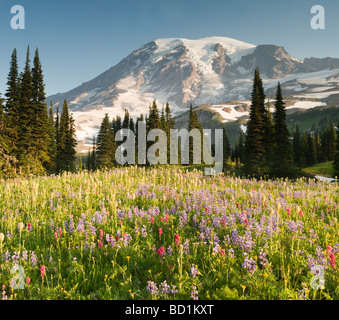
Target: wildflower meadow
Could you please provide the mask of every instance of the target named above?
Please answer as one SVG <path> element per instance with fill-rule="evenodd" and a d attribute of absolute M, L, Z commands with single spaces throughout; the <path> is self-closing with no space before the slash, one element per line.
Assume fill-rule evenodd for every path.
<path fill-rule="evenodd" d="M 298 300 L 339 299 L 338 256 L 339 252 L 338 215 L 339 192 L 338 184 L 302 178 L 295 181 L 242 179 L 225 175 L 205 176 L 198 170 L 188 171 L 178 167 L 141 168 L 132 166 L 105 171 L 70 173 L 56 176 L 9 180 L 0 182 L 0 272 L 1 300 L 36 300 L 47 299 L 70 300 L 165 300 L 169 299 L 192 300 L 260 299 L 271 300 Z"/>

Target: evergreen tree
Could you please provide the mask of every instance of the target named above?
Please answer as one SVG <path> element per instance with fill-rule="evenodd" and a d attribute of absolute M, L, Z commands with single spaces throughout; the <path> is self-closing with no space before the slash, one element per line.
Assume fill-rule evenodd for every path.
<path fill-rule="evenodd" d="M 19 169 L 21 173 L 27 174 L 32 173 L 36 173 L 34 169 L 30 166 L 35 166 L 34 160 L 34 153 L 33 128 L 35 120 L 35 109 L 33 105 L 33 93 L 32 74 L 30 64 L 30 51 L 28 46 L 26 56 L 26 60 L 24 70 L 20 77 L 19 106 L 19 115 L 18 138 L 18 158 L 20 167 Z"/>
<path fill-rule="evenodd" d="M 316 150 L 317 158 L 316 160 L 318 163 L 322 161 L 322 151 L 321 138 L 319 132 L 317 132 L 315 138 Z"/>
<path fill-rule="evenodd" d="M 62 113 L 60 117 L 60 121 L 58 133 L 57 158 L 56 162 L 57 162 L 58 173 L 65 171 L 75 171 L 76 150 L 75 150 L 77 143 L 76 144 L 75 132 L 74 121 L 73 117 L 69 113 L 67 101 L 65 100 L 63 105 L 63 109 Z"/>
<path fill-rule="evenodd" d="M 92 166 L 90 165 L 92 165 L 91 152 L 89 149 L 88 152 L 86 160 L 86 168 L 89 172 L 90 171 L 92 170 Z"/>
<path fill-rule="evenodd" d="M 156 129 L 161 129 L 161 124 L 159 112 L 156 101 L 155 99 L 149 109 L 149 113 L 148 117 L 146 121 L 146 127 L 147 135 L 151 130 Z M 157 137 L 155 142 L 149 141 L 148 140 L 146 144 L 147 146 L 147 150 L 153 145 L 151 144 L 158 142 L 158 138 Z M 158 150 L 155 155 L 157 157 L 161 156 L 160 155 Z"/>
<path fill-rule="evenodd" d="M 286 113 L 285 104 L 283 100 L 281 88 L 280 83 L 278 83 L 276 97 L 275 108 L 275 112 L 273 116 L 274 124 L 273 136 L 274 146 L 274 152 L 272 160 L 272 174 L 277 177 L 294 177 L 296 173 L 293 163 L 292 152 L 288 128 L 286 122 Z"/>
<path fill-rule="evenodd" d="M 50 136 L 50 132 L 48 116 L 48 111 L 47 106 L 45 103 L 46 97 L 45 92 L 45 88 L 42 69 L 40 61 L 38 49 L 36 49 L 34 59 L 32 71 L 32 105 L 34 112 L 35 117 L 33 123 L 31 123 L 32 133 L 31 137 L 33 138 L 32 144 L 33 160 L 39 167 L 43 164 L 43 168 L 50 168 L 49 148 Z M 40 169 L 41 174 L 44 171 Z"/>
<path fill-rule="evenodd" d="M 247 125 L 247 129 L 244 150 L 244 173 L 247 175 L 252 175 L 256 177 L 262 177 L 266 172 L 266 159 L 264 138 L 265 132 L 265 119 L 263 113 L 264 108 L 263 103 L 264 99 L 262 85 L 262 80 L 260 77 L 260 73 L 258 68 L 256 68 L 254 76 L 252 95 L 252 100 L 250 110 L 249 120 Z"/>
<path fill-rule="evenodd" d="M 97 138 L 93 137 L 92 149 L 91 154 L 91 170 L 93 171 L 97 170 L 96 152 L 96 139 Z"/>
<path fill-rule="evenodd" d="M 239 146 L 238 137 L 236 137 L 235 145 L 234 148 L 233 152 L 232 159 L 233 162 L 237 162 L 237 161 L 239 157 Z"/>
<path fill-rule="evenodd" d="M 112 168 L 115 163 L 115 150 L 116 152 L 114 134 L 109 119 L 108 114 L 106 114 L 102 122 L 97 138 L 97 164 L 98 168 Z"/>
<path fill-rule="evenodd" d="M 315 164 L 316 162 L 317 155 L 316 152 L 316 147 L 315 140 L 312 134 L 310 132 L 308 135 L 308 149 L 307 160 L 307 164 L 310 166 Z"/>
<path fill-rule="evenodd" d="M 6 122 L 7 124 L 6 117 L 7 116 L 4 112 L 3 107 L 4 98 L 3 100 L 0 95 L 0 178 L 9 177 L 13 172 L 14 174 L 13 170 L 16 160 L 15 156 L 10 155 L 10 147 L 9 149 L 10 140 L 7 134 L 6 127 Z"/>
<path fill-rule="evenodd" d="M 159 112 L 156 100 L 154 100 L 151 107 L 150 107 L 147 125 L 147 132 L 148 132 L 153 129 L 157 129 L 161 128 L 161 124 Z"/>
<path fill-rule="evenodd" d="M 135 133 L 135 124 L 133 118 L 134 117 L 130 117 L 129 125 L 129 129 Z"/>
<path fill-rule="evenodd" d="M 122 120 L 120 116 L 118 114 L 115 119 L 113 119 L 112 123 L 112 127 L 114 134 L 115 135 L 118 131 L 122 129 Z"/>
<path fill-rule="evenodd" d="M 8 138 L 8 145 L 9 151 L 13 157 L 18 155 L 17 147 L 18 149 L 18 143 L 19 135 L 18 137 L 19 126 L 20 104 L 20 87 L 18 66 L 17 55 L 17 50 L 14 48 L 11 58 L 10 66 L 10 70 L 7 79 L 7 90 L 5 94 L 6 102 L 3 109 L 6 116 L 4 125 L 6 129 L 6 134 Z"/>
<path fill-rule="evenodd" d="M 129 111 L 128 111 L 126 107 L 125 111 L 124 120 L 123 118 L 122 127 L 124 129 L 129 129 L 130 119 Z"/>
<path fill-rule="evenodd" d="M 54 120 L 53 110 L 52 103 L 51 103 L 49 108 L 48 129 L 48 150 L 49 162 L 47 168 L 48 172 L 51 173 L 55 172 L 56 159 L 57 149 L 57 145 L 56 130 Z"/>

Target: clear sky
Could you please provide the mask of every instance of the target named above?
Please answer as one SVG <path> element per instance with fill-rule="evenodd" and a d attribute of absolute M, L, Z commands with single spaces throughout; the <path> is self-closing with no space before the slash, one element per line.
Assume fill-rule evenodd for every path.
<path fill-rule="evenodd" d="M 232 0 L 59 0 L 0 0 L 0 93 L 5 93 L 10 57 L 14 48 L 18 49 L 20 71 L 23 67 L 27 45 L 30 45 L 32 54 L 38 46 L 45 78 L 47 95 L 67 91 L 95 77 L 116 64 L 134 50 L 145 44 L 158 38 L 179 37 L 193 39 L 211 36 L 225 36 L 256 45 L 261 44 L 274 44 L 284 46 L 287 52 L 300 59 L 307 57 L 339 57 L 339 1 L 335 0 Z M 321 5 L 325 8 L 326 30 L 313 30 L 310 25 L 312 15 L 310 11 L 313 5 Z M 22 5 L 25 10 L 25 30 L 11 30 L 10 21 L 13 16 L 10 11 L 13 5 Z"/>

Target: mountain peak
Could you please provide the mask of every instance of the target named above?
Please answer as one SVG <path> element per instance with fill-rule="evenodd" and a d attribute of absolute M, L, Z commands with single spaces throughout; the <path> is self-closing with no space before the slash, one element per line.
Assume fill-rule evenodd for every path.
<path fill-rule="evenodd" d="M 62 104 L 65 99 L 68 101 L 70 110 L 74 115 L 79 140 L 90 140 L 106 113 L 112 118 L 117 115 L 122 115 L 127 108 L 132 116 L 139 116 L 148 112 L 148 107 L 156 99 L 159 106 L 168 102 L 174 115 L 182 113 L 188 108 L 190 104 L 197 105 L 201 104 L 222 105 L 232 100 L 240 100 L 249 99 L 252 91 L 252 81 L 254 69 L 258 67 L 266 85 L 266 89 L 274 88 L 277 78 L 281 83 L 289 81 L 289 90 L 303 90 L 308 88 L 295 80 L 303 73 L 320 71 L 327 68 L 333 70 L 331 75 L 333 79 L 339 71 L 334 68 L 339 67 L 339 59 L 311 59 L 303 61 L 296 59 L 287 53 L 283 47 L 275 45 L 255 45 L 229 38 L 213 36 L 193 40 L 181 38 L 167 38 L 154 40 L 134 51 L 115 66 L 93 79 L 66 93 L 58 94 L 48 98 L 48 102 L 53 101 L 55 109 Z"/>

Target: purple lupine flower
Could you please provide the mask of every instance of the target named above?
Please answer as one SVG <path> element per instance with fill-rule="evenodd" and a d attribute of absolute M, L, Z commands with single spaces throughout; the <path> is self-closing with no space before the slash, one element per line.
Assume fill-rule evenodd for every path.
<path fill-rule="evenodd" d="M 171 288 L 170 293 L 174 294 L 174 295 L 178 293 L 178 290 L 176 288 L 178 287 L 176 285 L 172 285 L 172 290 Z"/>
<path fill-rule="evenodd" d="M 82 219 L 81 218 L 78 222 L 77 227 L 77 231 L 82 232 L 86 231 L 85 230 L 84 224 L 84 220 Z"/>
<path fill-rule="evenodd" d="M 256 263 L 252 258 L 248 258 L 247 256 L 248 255 L 244 253 L 245 257 L 244 261 L 242 265 L 243 268 L 247 269 L 248 272 L 252 274 L 254 273 L 257 267 Z"/>
<path fill-rule="evenodd" d="M 191 295 L 190 297 L 194 300 L 198 300 L 198 292 L 196 286 L 192 286 L 191 289 Z"/>
<path fill-rule="evenodd" d="M 34 252 L 33 250 L 31 253 L 31 257 L 30 258 L 32 266 L 35 266 L 37 263 L 37 257 Z"/>
<path fill-rule="evenodd" d="M 234 251 L 231 247 L 228 251 L 228 254 L 229 258 L 234 258 Z"/>
<path fill-rule="evenodd" d="M 144 225 L 141 229 L 141 234 L 143 238 L 147 237 L 146 225 L 145 227 Z"/>
<path fill-rule="evenodd" d="M 167 254 L 172 255 L 173 254 L 173 250 L 171 246 L 172 245 L 169 245 L 166 251 L 167 251 Z"/>
<path fill-rule="evenodd" d="M 268 266 L 268 261 L 266 257 L 267 253 L 264 252 L 262 248 L 261 247 L 259 254 L 259 258 L 260 262 L 259 260 L 260 266 L 261 264 L 264 268 L 267 264 Z"/>
<path fill-rule="evenodd" d="M 153 294 L 157 295 L 159 294 L 157 284 L 155 282 L 151 281 L 147 281 L 147 283 L 146 290 L 152 294 L 153 296 Z"/>
<path fill-rule="evenodd" d="M 22 258 L 21 259 L 25 261 L 29 260 L 28 259 L 28 253 L 26 250 L 22 252 Z"/>
<path fill-rule="evenodd" d="M 161 293 L 163 294 L 167 294 L 171 292 L 170 287 L 171 286 L 167 284 L 166 280 L 160 284 Z"/>
<path fill-rule="evenodd" d="M 11 255 L 9 251 L 7 249 L 4 255 L 5 260 L 5 264 L 6 263 L 10 262 L 10 259 Z"/>
<path fill-rule="evenodd" d="M 191 274 L 193 278 L 195 278 L 197 274 L 198 270 L 197 269 L 194 265 L 193 263 L 191 269 Z"/>
<path fill-rule="evenodd" d="M 20 260 L 19 253 L 15 252 L 14 253 L 12 257 L 12 262 L 15 264 L 19 264 L 19 258 Z"/>
<path fill-rule="evenodd" d="M 190 252 L 189 247 L 189 243 L 188 239 L 186 239 L 183 245 L 183 249 L 186 254 L 189 254 Z"/>

